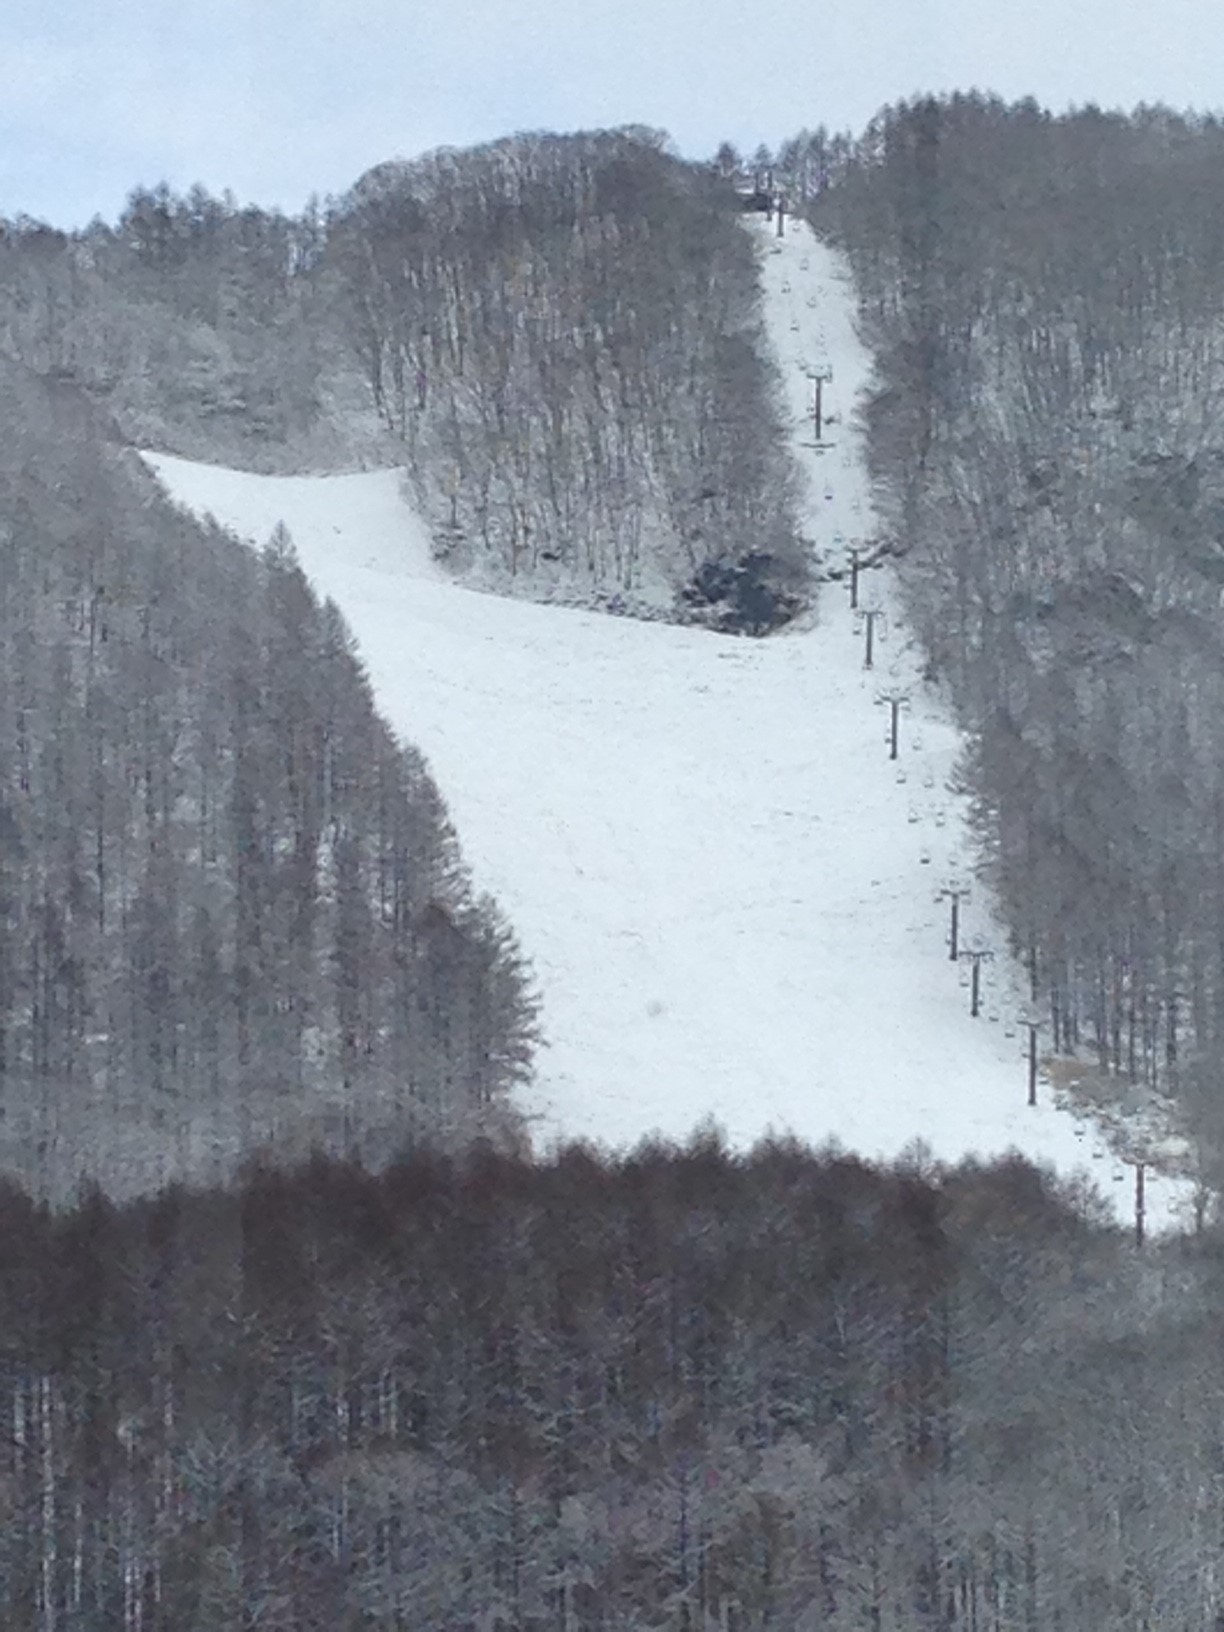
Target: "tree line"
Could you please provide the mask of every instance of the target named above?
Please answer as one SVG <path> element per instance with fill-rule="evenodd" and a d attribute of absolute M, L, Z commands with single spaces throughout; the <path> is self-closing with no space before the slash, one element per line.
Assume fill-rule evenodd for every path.
<path fill-rule="evenodd" d="M 136 188 L 114 224 L 97 219 L 82 231 L 66 232 L 29 217 L 0 222 L 0 349 L 44 376 L 74 381 L 103 406 L 132 444 L 266 471 L 353 462 L 370 446 L 368 429 L 328 407 L 351 408 L 343 351 L 328 322 L 320 263 L 325 239 L 325 211 L 315 200 L 298 218 L 212 196 L 200 185 L 179 196 L 164 185 Z"/>
<path fill-rule="evenodd" d="M 706 170 L 671 157 L 662 133 L 636 129 L 573 135 L 523 134 L 484 147 L 377 166 L 341 198 L 313 203 L 298 217 L 215 198 L 198 186 L 182 197 L 164 186 L 134 190 L 121 219 L 69 234 L 32 220 L 4 223 L 0 234 L 0 347 L 41 373 L 74 380 L 105 404 L 134 444 L 261 469 L 334 468 L 359 461 L 402 462 L 441 559 L 466 576 L 535 595 L 595 597 L 763 632 L 798 609 L 806 589 L 806 562 L 782 440 L 776 385 L 763 347 L 755 260 L 727 192 Z M 701 568 L 733 569 L 752 555 L 750 607 L 724 591 L 711 598 Z"/>
<path fill-rule="evenodd" d="M 1224 156 L 1224 124 L 1146 107 L 1126 116 L 1087 107 L 1055 119 L 1032 103 L 959 95 L 900 103 L 874 119 L 811 218 L 850 257 L 860 293 L 862 330 L 876 354 L 876 381 L 863 415 L 882 531 L 896 546 L 912 616 L 973 741 L 966 767 L 984 859 L 1049 1020 L 1046 1035 L 1055 1051 L 1091 1050 L 1103 1073 L 1176 1098 L 1177 1112 L 1207 1141 L 1203 1157 L 1218 1175 L 1221 1111 L 1213 1080 L 1224 1016 L 1224 742 L 1219 731 L 1224 675 L 1218 617 L 1224 569 L 1224 430 L 1219 387 L 1224 210 L 1214 179 Z"/>
<path fill-rule="evenodd" d="M 261 554 L 171 508 L 144 469 L 77 389 L 3 362 L 0 462 L 0 1155 L 42 1193 L 62 1198 L 84 1171 L 120 1191 L 159 1184 L 170 1174 L 216 1174 L 268 1140 L 375 1151 L 412 1138 L 457 1138 L 492 1117 L 529 1066 L 535 1015 L 525 966 L 498 910 L 471 890 L 442 801 L 420 757 L 381 722 L 340 613 L 312 595 L 282 529 Z"/>
<path fill-rule="evenodd" d="M 6 1627 L 189 1632 L 218 1628 L 447 1628 L 457 1632 L 821 1629 L 1160 1632 L 1222 1624 L 1218 1244 L 1135 1250 L 1099 1217 L 1099 1205 L 1016 1159 L 937 1170 L 917 1150 L 891 1170 L 778 1142 L 734 1159 L 707 1133 L 682 1150 L 650 1145 L 615 1160 L 575 1147 L 537 1164 L 487 1151 L 458 1158 L 420 1152 L 377 1175 L 323 1156 L 294 1171 L 253 1166 L 236 1186 L 170 1190 L 119 1208 L 93 1192 L 57 1216 L 12 1189 L 0 1191 L 0 1603 Z"/>

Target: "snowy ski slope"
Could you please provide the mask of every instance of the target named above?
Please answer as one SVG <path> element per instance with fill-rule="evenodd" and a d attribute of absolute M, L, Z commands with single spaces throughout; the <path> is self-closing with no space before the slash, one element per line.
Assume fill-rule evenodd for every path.
<path fill-rule="evenodd" d="M 542 1145 L 560 1134 L 624 1146 L 653 1131 L 681 1140 L 709 1116 L 741 1147 L 769 1129 L 888 1158 L 920 1136 L 940 1159 L 1016 1148 L 1067 1173 L 1083 1168 L 1127 1218 L 1134 1180 L 1087 1124 L 1056 1108 L 1043 1079 L 1037 1108 L 1028 1108 L 1024 1032 L 1015 1025 L 1024 991 L 977 891 L 963 913 L 963 939 L 999 951 L 983 968 L 982 1017 L 971 1020 L 961 969 L 947 957 L 948 906 L 935 893 L 970 867 L 961 803 L 946 788 L 958 752 L 957 734 L 921 682 L 886 570 L 864 574 L 860 602 L 882 609 L 875 670 L 869 674 L 844 585 L 828 584 L 808 626 L 760 642 L 507 599 L 455 587 L 431 561 L 426 533 L 401 496 L 396 472 L 276 479 L 147 454 L 173 498 L 260 543 L 282 519 L 316 588 L 339 604 L 355 634 L 385 716 L 430 759 L 477 883 L 503 903 L 537 972 L 548 1042 L 527 1100 Z M 807 531 L 830 564 L 872 527 L 866 480 L 849 418 L 869 365 L 853 331 L 853 294 L 835 258 L 794 222 L 780 244 L 758 220 L 771 331 L 789 396 L 796 459 L 809 474 Z M 824 452 L 814 450 L 807 364 L 833 367 L 823 404 L 838 416 Z M 1159 1228 L 1186 1211 L 1189 1187 L 1149 1173 L 1149 1222 Z M 890 763 L 881 686 L 908 687 L 897 764 Z"/>

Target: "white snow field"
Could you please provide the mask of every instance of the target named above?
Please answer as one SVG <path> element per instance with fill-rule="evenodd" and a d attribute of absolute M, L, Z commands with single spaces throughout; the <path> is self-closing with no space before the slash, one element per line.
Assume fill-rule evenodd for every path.
<path fill-rule="evenodd" d="M 982 1016 L 971 1019 L 963 969 L 948 959 L 949 906 L 936 891 L 971 868 L 961 802 L 947 790 L 959 737 L 919 677 L 886 571 L 863 574 L 860 602 L 879 608 L 875 671 L 868 673 L 844 584 L 828 584 L 805 626 L 760 641 L 508 599 L 456 587 L 431 560 L 427 535 L 401 494 L 397 471 L 323 477 L 270 478 L 149 454 L 146 459 L 176 500 L 261 544 L 282 519 L 318 592 L 336 600 L 352 627 L 385 716 L 429 758 L 477 885 L 500 900 L 536 970 L 547 1042 L 524 1100 L 540 1144 L 575 1136 L 622 1148 L 653 1132 L 681 1141 L 708 1117 L 740 1148 L 771 1130 L 887 1159 L 920 1137 L 938 1160 L 1017 1149 L 1068 1174 L 1082 1168 L 1129 1219 L 1135 1181 L 1092 1126 L 1057 1108 L 1043 1078 L 1037 1108 L 1027 1106 L 1026 1033 L 1015 1025 L 1024 993 L 978 890 L 963 912 L 963 936 L 998 952 L 983 964 Z M 795 456 L 810 476 L 806 531 L 829 562 L 873 526 L 863 464 L 849 420 L 870 365 L 853 329 L 854 295 L 835 257 L 795 222 L 781 241 L 758 220 L 772 337 L 789 393 Z M 1148 1170 L 1148 1223 L 1167 1227 L 1186 1214 L 1191 1187 Z M 805 365 L 832 365 L 823 405 L 837 415 L 827 451 L 815 452 Z M 890 763 L 882 686 L 907 687 L 898 762 Z"/>

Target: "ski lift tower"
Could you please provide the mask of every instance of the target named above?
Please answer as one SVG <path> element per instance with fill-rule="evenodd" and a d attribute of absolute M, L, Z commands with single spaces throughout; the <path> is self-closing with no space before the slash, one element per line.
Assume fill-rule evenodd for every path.
<path fill-rule="evenodd" d="M 981 966 L 983 962 L 992 961 L 995 955 L 994 951 L 983 943 L 980 937 L 974 937 L 973 943 L 968 947 L 960 947 L 958 961 L 965 961 L 969 962 L 970 1016 L 977 1019 L 981 1012 Z"/>
<path fill-rule="evenodd" d="M 881 625 L 881 632 L 888 625 L 884 608 L 877 606 L 862 608 L 854 610 L 855 634 L 861 631 L 866 634 L 863 669 L 871 670 L 874 666 L 874 653 L 877 624 Z"/>
<path fill-rule="evenodd" d="M 1038 1102 L 1037 1095 L 1039 1066 L 1038 1045 L 1038 1032 L 1042 1029 L 1044 1022 L 1035 1003 L 1031 1002 L 1024 1005 L 1018 1017 L 1018 1023 L 1027 1030 L 1028 1036 L 1023 1051 L 1027 1059 L 1028 1075 L 1028 1097 L 1027 1102 L 1030 1107 L 1035 1107 Z"/>
<path fill-rule="evenodd" d="M 823 418 L 823 386 L 832 382 L 833 376 L 833 369 L 826 361 L 807 367 L 807 376 L 812 385 L 813 394 L 811 410 L 814 424 L 814 445 L 818 451 L 823 451 L 829 444 L 822 442 Z"/>

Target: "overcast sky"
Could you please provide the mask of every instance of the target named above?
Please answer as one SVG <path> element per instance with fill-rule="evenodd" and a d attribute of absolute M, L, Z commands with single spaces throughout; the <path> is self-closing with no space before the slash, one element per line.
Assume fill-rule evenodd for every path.
<path fill-rule="evenodd" d="M 919 90 L 989 88 L 1009 99 L 1031 94 L 1054 110 L 1089 101 L 1128 108 L 1143 100 L 1206 110 L 1223 105 L 1224 7 L 1219 0 L 587 0 L 122 0 L 0 0 L 0 216 L 26 212 L 68 227 L 100 214 L 112 219 L 136 183 L 230 187 L 242 199 L 297 210 L 311 193 L 341 192 L 372 163 L 445 145 L 463 146 L 521 129 L 573 129 L 641 122 L 664 127 L 687 157 L 708 156 L 725 137 L 748 149 L 820 124 L 859 131 L 878 107 Z"/>

